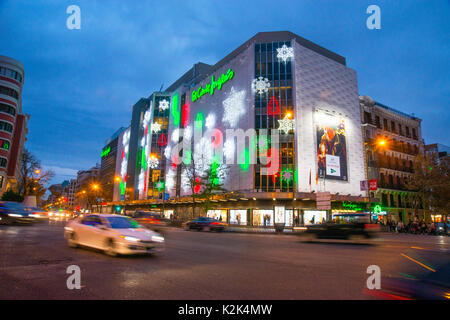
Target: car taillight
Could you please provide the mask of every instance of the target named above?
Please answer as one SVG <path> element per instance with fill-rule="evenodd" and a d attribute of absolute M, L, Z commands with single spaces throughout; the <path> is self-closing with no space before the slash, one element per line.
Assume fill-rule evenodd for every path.
<path fill-rule="evenodd" d="M 366 229 L 372 231 L 378 231 L 380 228 L 381 227 L 377 224 L 366 224 L 364 225 L 364 229 Z"/>

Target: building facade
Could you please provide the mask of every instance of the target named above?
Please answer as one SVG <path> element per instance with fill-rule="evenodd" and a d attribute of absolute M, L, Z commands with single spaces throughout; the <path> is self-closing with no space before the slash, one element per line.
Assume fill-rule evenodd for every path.
<path fill-rule="evenodd" d="M 22 107 L 22 90 L 24 82 L 24 68 L 22 63 L 12 58 L 4 56 L 0 56 L 0 194 L 10 188 L 15 188 L 20 176 L 20 160 L 26 139 L 26 135 L 28 131 L 27 126 L 29 115 L 23 114 Z"/>
<path fill-rule="evenodd" d="M 424 152 L 424 144 L 421 131 L 421 119 L 399 111 L 375 101 L 370 96 L 361 96 L 360 99 L 362 128 L 364 137 L 365 155 L 368 171 L 368 178 L 378 180 L 378 189 L 371 192 L 371 197 L 379 200 L 387 219 L 406 222 L 416 217 L 421 218 L 423 214 L 420 201 L 416 193 L 408 190 L 405 182 L 412 177 L 414 170 L 414 160 L 417 155 Z"/>
<path fill-rule="evenodd" d="M 219 217 L 233 223 L 256 225 L 270 225 L 284 221 L 288 226 L 296 223 L 332 219 L 334 214 L 348 210 L 344 203 L 358 203 L 363 210 L 369 207 L 369 197 L 360 188 L 361 181 L 366 179 L 360 109 L 356 72 L 347 66 L 345 58 L 290 32 L 263 32 L 257 34 L 212 66 L 199 62 L 163 92 L 155 92 L 148 98 L 140 100 L 133 108 L 128 145 L 126 187 L 130 195 L 123 204 L 131 206 L 162 205 L 169 211 L 187 217 L 192 207 L 192 185 L 189 181 L 189 168 L 206 163 L 206 168 L 215 162 L 226 172 L 217 183 L 227 190 L 212 200 L 213 209 L 203 213 L 198 205 L 198 213 Z M 199 168 L 198 176 L 205 172 L 205 168 Z"/>
<path fill-rule="evenodd" d="M 100 170 L 99 174 L 99 178 L 101 185 L 101 195 L 102 201 L 113 201 L 113 197 L 115 181 L 116 177 L 116 164 L 119 146 L 119 138 L 125 128 L 121 127 L 109 138 L 106 140 L 105 145 L 102 149 L 101 154 Z"/>

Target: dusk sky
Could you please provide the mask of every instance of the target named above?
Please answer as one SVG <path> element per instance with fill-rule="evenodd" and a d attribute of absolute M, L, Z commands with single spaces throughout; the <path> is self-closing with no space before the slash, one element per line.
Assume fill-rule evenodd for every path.
<path fill-rule="evenodd" d="M 21 61 L 25 68 L 25 82 L 23 92 L 23 111 L 31 116 L 26 147 L 39 158 L 44 166 L 56 172 L 53 184 L 75 176 L 79 169 L 88 169 L 100 161 L 100 153 L 106 139 L 120 127 L 129 125 L 132 105 L 142 97 L 147 97 L 162 86 L 166 88 L 196 62 L 215 63 L 258 32 L 288 30 L 316 43 L 345 57 L 349 67 L 357 71 L 360 95 L 367 95 L 384 104 L 423 119 L 422 132 L 426 143 L 439 143 L 450 145 L 449 125 L 450 79 L 450 34 L 450 1 L 337 1 L 282 1 L 233 1 L 148 1 L 98 0 L 74 1 L 38 1 L 0 0 L 0 55 L 9 56 Z M 381 30 L 369 30 L 366 26 L 366 7 L 376 3 L 381 9 Z M 66 8 L 73 3 L 81 8 L 81 30 L 69 30 L 66 26 Z"/>

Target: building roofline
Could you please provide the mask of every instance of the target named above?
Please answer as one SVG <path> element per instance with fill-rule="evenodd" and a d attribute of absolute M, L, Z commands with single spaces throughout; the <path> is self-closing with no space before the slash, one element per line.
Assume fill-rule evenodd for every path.
<path fill-rule="evenodd" d="M 393 108 L 385 105 L 377 101 L 375 101 L 374 106 L 377 106 L 385 109 L 398 114 L 402 116 L 407 117 L 411 119 L 421 121 L 421 119 L 411 114 L 408 114 L 406 113 Z"/>

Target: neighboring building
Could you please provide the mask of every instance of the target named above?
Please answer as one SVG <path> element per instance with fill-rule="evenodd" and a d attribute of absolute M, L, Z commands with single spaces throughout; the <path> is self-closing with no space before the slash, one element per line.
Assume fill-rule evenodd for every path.
<path fill-rule="evenodd" d="M 118 149 L 119 137 L 126 128 L 121 127 L 105 142 L 105 146 L 102 148 L 101 155 L 101 160 L 99 176 L 101 184 L 101 192 L 103 201 L 112 201 L 113 197 L 115 178 L 117 155 Z"/>
<path fill-rule="evenodd" d="M 450 147 L 447 146 L 442 144 L 436 143 L 434 144 L 429 144 L 424 146 L 425 154 L 427 154 L 431 155 L 439 160 L 439 159 L 446 158 L 450 156 Z"/>
<path fill-rule="evenodd" d="M 215 208 L 205 214 L 234 223 L 254 225 L 272 225 L 276 221 L 285 221 L 289 227 L 296 221 L 308 223 L 332 219 L 334 213 L 349 211 L 345 204 L 355 204 L 360 212 L 366 210 L 369 200 L 360 189 L 360 182 L 366 179 L 361 126 L 361 120 L 356 72 L 347 66 L 345 58 L 290 32 L 260 32 L 212 66 L 199 62 L 163 92 L 155 92 L 149 98 L 139 100 L 133 108 L 129 137 L 129 155 L 127 159 L 126 188 L 123 206 L 164 205 L 167 210 L 176 210 L 179 216 L 189 215 L 191 204 L 187 204 L 191 191 L 186 182 L 186 171 L 176 160 L 189 161 L 191 155 L 210 161 L 216 159 L 210 155 L 219 153 L 226 158 L 235 158 L 224 180 L 219 182 L 229 191 L 213 200 Z M 200 133 L 204 138 L 196 144 L 192 143 L 180 152 L 176 152 L 177 144 Z M 278 162 L 277 170 L 265 172 L 267 168 L 263 161 L 265 155 L 272 156 L 273 162 Z M 256 130 L 261 136 L 249 137 L 251 130 Z M 227 129 L 243 131 L 228 136 Z M 167 201 L 161 201 L 164 193 L 171 198 Z M 270 130 L 267 137 L 262 134 L 265 129 Z M 276 140 L 275 132 L 279 134 L 279 145 Z M 256 163 L 251 161 L 255 154 Z"/>
<path fill-rule="evenodd" d="M 52 203 L 56 202 L 59 198 L 63 196 L 64 188 L 62 183 L 60 184 L 54 184 L 49 186 L 48 189 L 50 191 L 50 195 L 48 197 L 47 203 Z"/>
<path fill-rule="evenodd" d="M 91 205 L 95 204 L 97 201 L 89 196 L 93 193 L 91 192 L 93 185 L 99 183 L 99 179 L 100 165 L 96 164 L 97 165 L 87 170 L 82 170 L 78 171 L 77 176 L 77 191 L 75 195 L 74 206 L 75 204 L 75 210 L 85 209 L 89 209 Z M 100 188 L 97 195 L 100 198 Z"/>
<path fill-rule="evenodd" d="M 15 188 L 20 176 L 20 160 L 26 139 L 26 135 L 28 131 L 27 126 L 29 115 L 23 114 L 22 107 L 22 90 L 24 82 L 24 68 L 22 63 L 12 58 L 4 56 L 0 56 L 0 195 L 8 188 Z"/>
<path fill-rule="evenodd" d="M 75 179 L 71 179 L 69 183 L 65 188 L 64 192 L 67 199 L 68 206 L 73 209 L 74 208 L 75 200 L 75 195 L 77 191 L 77 180 Z"/>
<path fill-rule="evenodd" d="M 391 220 L 407 222 L 413 219 L 415 215 L 422 216 L 421 204 L 416 193 L 408 190 L 404 182 L 412 177 L 415 157 L 420 153 L 424 153 L 424 144 L 421 129 L 421 119 L 396 110 L 375 101 L 367 96 L 360 96 L 362 130 L 366 148 L 365 157 L 368 164 L 368 178 L 378 180 L 378 190 L 371 192 L 371 198 L 379 199 L 383 209 Z"/>

